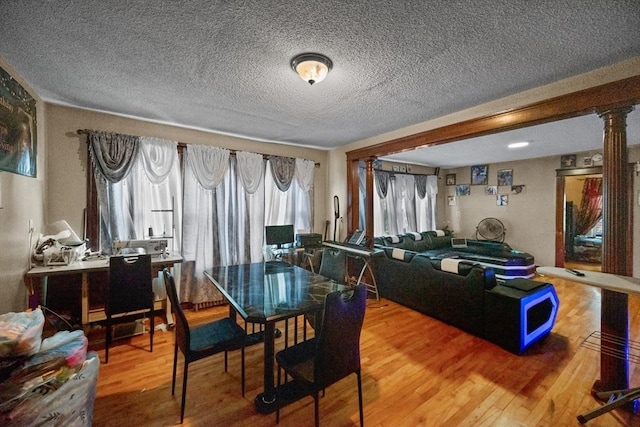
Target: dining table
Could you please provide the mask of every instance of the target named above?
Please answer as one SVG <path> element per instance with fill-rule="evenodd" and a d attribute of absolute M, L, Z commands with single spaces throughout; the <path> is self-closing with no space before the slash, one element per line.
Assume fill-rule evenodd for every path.
<path fill-rule="evenodd" d="M 293 382 L 289 382 L 277 387 L 274 383 L 274 367 L 276 339 L 279 335 L 276 329 L 276 323 L 305 314 L 316 313 L 322 309 L 326 295 L 333 292 L 349 290 L 349 286 L 335 281 L 301 267 L 280 261 L 267 261 L 262 262 L 215 267 L 205 270 L 204 274 L 224 296 L 229 303 L 230 315 L 235 318 L 238 313 L 246 322 L 262 325 L 260 336 L 264 348 L 263 391 L 256 396 L 255 401 L 256 409 L 261 413 L 270 413 L 275 411 L 278 403 L 282 406 L 298 398 Z"/>

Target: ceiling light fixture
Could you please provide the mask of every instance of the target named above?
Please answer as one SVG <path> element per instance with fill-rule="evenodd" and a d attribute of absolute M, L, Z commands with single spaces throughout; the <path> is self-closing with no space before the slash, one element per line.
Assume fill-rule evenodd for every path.
<path fill-rule="evenodd" d="M 525 147 L 529 145 L 529 142 L 525 141 L 521 142 L 518 142 L 512 143 L 508 145 L 508 148 L 514 149 L 515 148 L 520 148 Z"/>
<path fill-rule="evenodd" d="M 324 79 L 332 68 L 333 65 L 331 60 L 327 57 L 323 55 L 314 53 L 305 53 L 297 56 L 292 59 L 291 64 L 292 69 L 304 80 L 308 82 L 311 86 L 315 83 L 320 82 Z"/>

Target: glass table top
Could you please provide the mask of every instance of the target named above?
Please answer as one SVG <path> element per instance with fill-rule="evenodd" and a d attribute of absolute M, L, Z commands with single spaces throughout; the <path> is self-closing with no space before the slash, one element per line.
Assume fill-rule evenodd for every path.
<path fill-rule="evenodd" d="M 323 305 L 325 296 L 331 292 L 348 290 L 350 287 L 331 280 L 325 277 L 297 266 L 278 261 L 265 262 L 218 267 L 206 270 L 205 274 L 224 295 L 230 303 L 243 318 L 256 323 L 264 323 L 290 317 L 320 309 Z"/>

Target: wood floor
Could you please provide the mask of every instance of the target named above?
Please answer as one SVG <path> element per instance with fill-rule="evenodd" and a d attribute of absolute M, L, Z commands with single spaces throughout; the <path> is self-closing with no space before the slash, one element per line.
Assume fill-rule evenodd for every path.
<path fill-rule="evenodd" d="M 548 280 L 555 284 L 560 300 L 558 319 L 552 333 L 522 356 L 517 356 L 481 339 L 389 301 L 369 300 L 361 341 L 363 376 L 365 424 L 371 426 L 505 426 L 578 426 L 576 416 L 601 405 L 590 395 L 591 386 L 599 376 L 599 353 L 581 344 L 594 331 L 599 330 L 600 294 L 598 289 L 557 279 Z M 173 333 L 157 331 L 152 354 L 148 352 L 148 335 L 121 340 L 111 349 L 109 365 L 101 364 L 94 413 L 94 426 L 113 426 L 132 425 L 159 426 L 176 425 L 179 421 L 179 384 L 175 398 L 171 396 L 171 372 L 173 352 Z M 262 387 L 262 345 L 248 348 L 246 356 L 247 390 L 245 397 L 241 397 L 239 352 L 229 354 L 229 372 L 224 372 L 222 354 L 193 363 L 190 370 L 184 426 L 275 426 L 275 415 L 263 415 L 255 412 L 253 400 Z M 325 426 L 349 426 L 358 424 L 357 378 L 352 376 L 327 389 L 325 397 L 320 399 L 321 424 Z M 313 426 L 313 398 L 306 398 L 281 410 L 280 426 Z M 617 410 L 588 422 L 587 426 L 640 426 L 640 416 Z M 630 296 L 629 307 L 632 340 L 640 341 L 640 298 Z M 194 323 L 227 314 L 227 307 L 216 307 L 188 315 Z M 640 368 L 631 363 L 631 385 L 640 385 Z M 104 348 L 94 345 L 103 361 Z M 284 345 L 281 337 L 276 342 L 277 349 Z"/>

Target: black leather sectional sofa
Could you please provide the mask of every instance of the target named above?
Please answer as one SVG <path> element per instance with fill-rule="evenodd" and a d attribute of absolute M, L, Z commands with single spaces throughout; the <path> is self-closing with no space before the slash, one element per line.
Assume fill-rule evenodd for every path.
<path fill-rule="evenodd" d="M 374 273 L 380 296 L 389 299 L 494 343 L 516 354 L 521 354 L 534 343 L 548 334 L 553 328 L 558 308 L 558 297 L 552 284 L 519 278 L 498 283 L 494 270 L 471 260 L 430 257 L 424 253 L 381 245 L 379 241 L 377 246 L 383 253 L 375 257 Z"/>
<path fill-rule="evenodd" d="M 376 246 L 392 247 L 419 252 L 433 259 L 453 258 L 470 260 L 493 269 L 499 281 L 517 278 L 533 278 L 535 274 L 535 268 L 534 257 L 530 254 L 513 249 L 506 243 L 490 241 L 459 239 L 465 242 L 461 245 L 453 246 L 451 232 L 438 237 L 436 230 L 417 233 L 409 233 L 402 235 L 377 237 L 373 240 Z"/>

